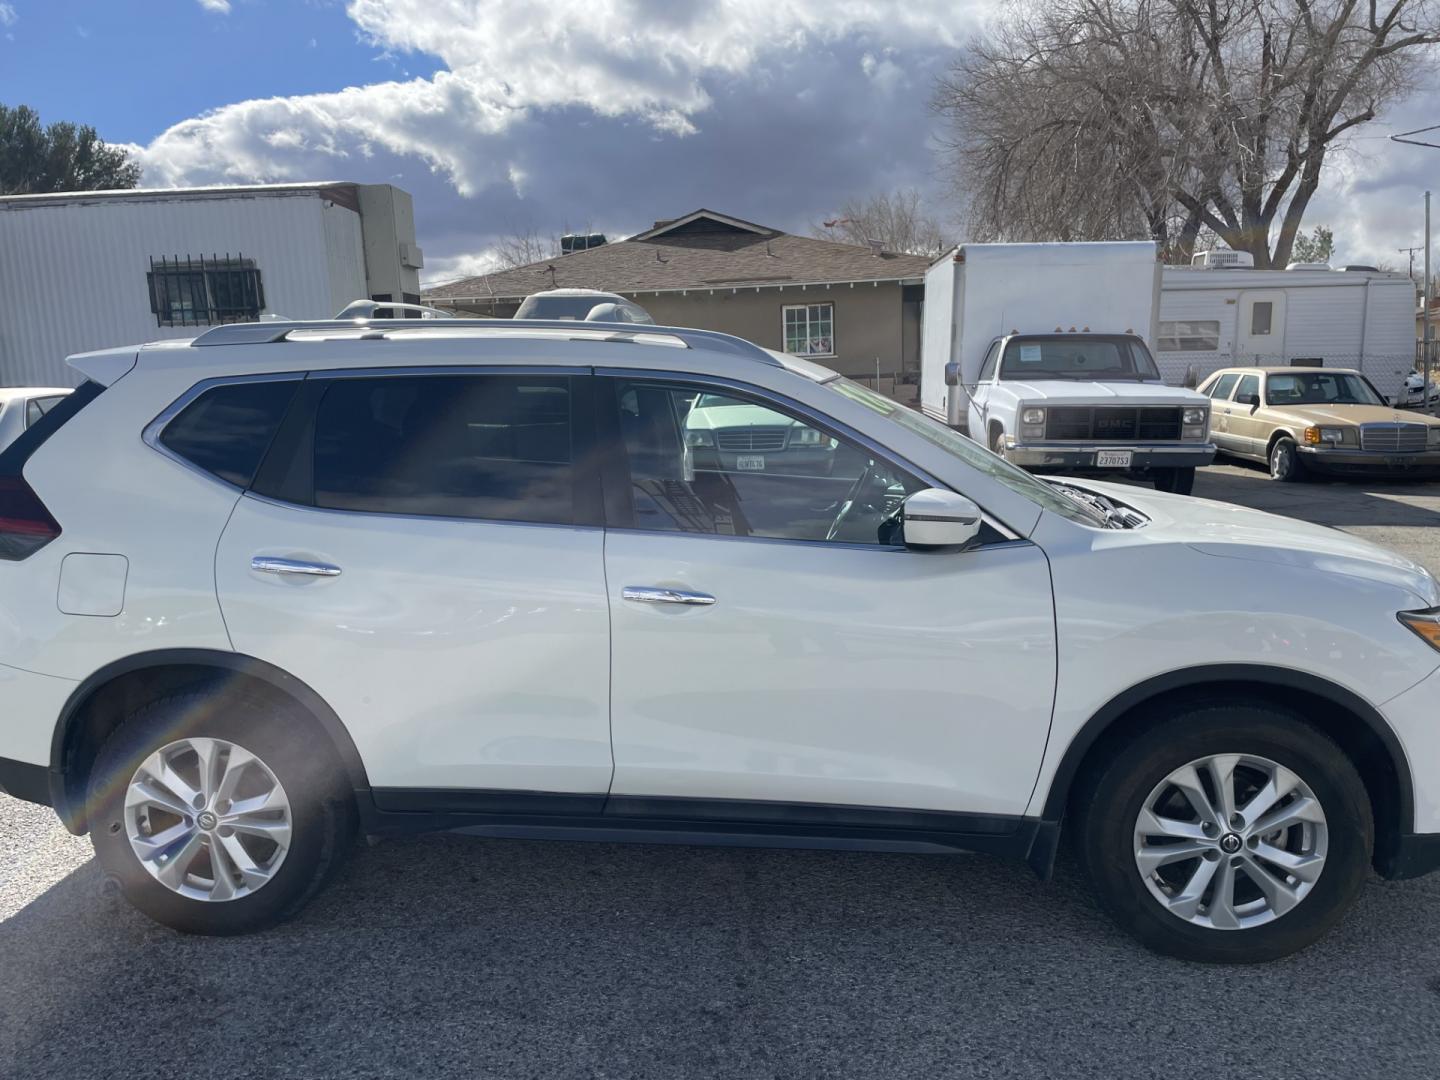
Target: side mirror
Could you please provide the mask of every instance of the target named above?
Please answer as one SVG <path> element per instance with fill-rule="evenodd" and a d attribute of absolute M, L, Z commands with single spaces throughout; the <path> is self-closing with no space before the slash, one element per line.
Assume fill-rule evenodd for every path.
<path fill-rule="evenodd" d="M 1196 389 L 1200 381 L 1200 376 L 1197 365 L 1188 365 L 1183 383 L 1184 388 L 1191 389 Z"/>
<path fill-rule="evenodd" d="M 1255 393 L 1251 393 L 1241 398 L 1241 403 L 1249 406 L 1253 408 L 1257 407 L 1261 404 L 1259 395 Z"/>
<path fill-rule="evenodd" d="M 962 495 L 946 490 L 931 488 L 915 492 L 905 500 L 902 510 L 905 545 L 913 549 L 953 548 L 966 546 L 978 536 L 981 525 L 981 511 L 974 502 Z"/>
<path fill-rule="evenodd" d="M 955 386 L 960 384 L 960 364 L 953 362 L 945 363 L 944 370 L 944 383 L 948 386 Z"/>

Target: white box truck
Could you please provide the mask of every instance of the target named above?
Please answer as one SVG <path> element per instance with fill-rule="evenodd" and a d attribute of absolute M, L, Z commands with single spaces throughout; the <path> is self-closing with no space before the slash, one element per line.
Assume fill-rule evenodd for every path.
<path fill-rule="evenodd" d="M 942 257 L 927 270 L 922 328 L 921 408 L 928 414 L 959 429 L 1016 464 L 1039 471 L 1118 473 L 1151 479 L 1159 489 L 1189 493 L 1196 467 L 1212 462 L 1216 450 L 1209 437 L 1209 400 L 1193 391 L 1165 385 L 1152 355 L 1161 285 L 1161 269 L 1153 242 L 965 244 Z"/>

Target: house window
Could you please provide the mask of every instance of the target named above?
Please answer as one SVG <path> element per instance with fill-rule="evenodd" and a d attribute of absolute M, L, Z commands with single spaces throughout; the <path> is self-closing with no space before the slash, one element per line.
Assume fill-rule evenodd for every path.
<path fill-rule="evenodd" d="M 152 311 L 159 326 L 207 325 L 258 320 L 265 303 L 261 275 L 253 260 L 241 258 L 187 258 L 181 259 L 162 258 L 158 263 L 152 256 L 147 277 Z"/>
<path fill-rule="evenodd" d="M 813 357 L 835 357 L 833 322 L 833 303 L 804 305 L 788 305 L 783 307 L 784 351 L 789 354 Z"/>
<path fill-rule="evenodd" d="M 1215 351 L 1219 349 L 1220 325 L 1219 320 L 1192 320 L 1188 321 L 1162 321 L 1159 325 L 1157 345 L 1160 352 L 1181 351 Z"/>

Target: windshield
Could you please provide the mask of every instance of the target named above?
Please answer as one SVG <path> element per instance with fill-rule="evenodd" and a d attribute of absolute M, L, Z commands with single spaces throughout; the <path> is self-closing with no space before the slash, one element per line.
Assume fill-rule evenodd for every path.
<path fill-rule="evenodd" d="M 1092 526 L 1105 524 L 1103 515 L 1060 493 L 1053 487 L 987 450 L 967 437 L 915 410 L 906 407 L 864 386 L 841 377 L 831 380 L 824 385 L 861 404 L 910 432 L 917 435 L 1040 506 L 1073 521 Z"/>
<path fill-rule="evenodd" d="M 1279 406 L 1290 405 L 1340 404 L 1379 405 L 1386 404 L 1363 377 L 1355 374 L 1332 372 L 1270 374 L 1267 379 L 1266 404 Z"/>
<path fill-rule="evenodd" d="M 1159 372 L 1147 349 L 1136 339 L 1124 336 L 1102 337 L 1074 334 L 1014 337 L 1006 345 L 1000 368 L 1000 380 L 1025 379 L 1091 379 L 1135 381 L 1160 379 Z"/>
<path fill-rule="evenodd" d="M 614 303 L 614 298 L 604 294 L 589 296 L 542 296 L 532 295 L 524 300 L 515 314 L 515 319 L 584 320 L 597 305 Z"/>

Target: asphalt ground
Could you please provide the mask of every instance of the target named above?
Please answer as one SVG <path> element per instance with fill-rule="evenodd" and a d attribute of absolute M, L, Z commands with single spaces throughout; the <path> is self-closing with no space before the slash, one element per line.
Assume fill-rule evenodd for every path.
<path fill-rule="evenodd" d="M 295 921 L 265 935 L 234 939 L 187 938 L 154 925 L 105 895 L 87 839 L 68 836 L 49 811 L 0 796 L 0 1077 L 388 1077 L 547 1078 L 1054 1077 L 1437 1077 L 1440 1069 L 1440 876 L 1397 884 L 1373 879 L 1340 929 L 1305 954 L 1259 968 L 1193 966 L 1146 953 L 1094 909 L 1068 860 L 1044 886 L 1022 865 L 995 859 L 484 840 L 445 835 L 359 848 L 334 884 Z M 1330 524 L 1394 547 L 1440 571 L 1440 484 L 1350 482 L 1276 485 L 1257 467 L 1204 469 L 1194 492 Z"/>

